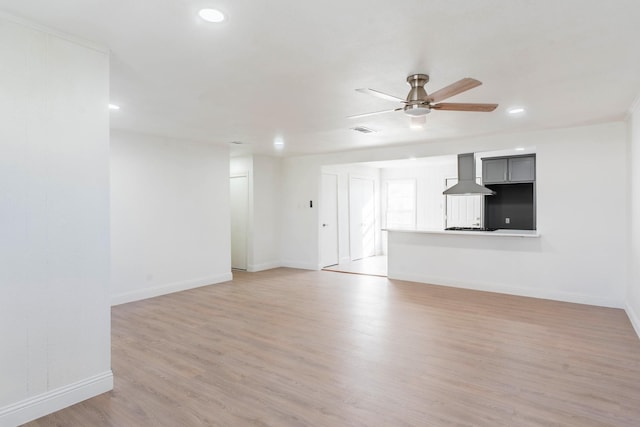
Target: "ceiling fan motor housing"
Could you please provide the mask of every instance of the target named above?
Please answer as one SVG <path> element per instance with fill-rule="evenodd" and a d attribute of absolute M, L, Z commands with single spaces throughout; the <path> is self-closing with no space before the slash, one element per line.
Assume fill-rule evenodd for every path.
<path fill-rule="evenodd" d="M 406 105 L 403 109 L 404 113 L 410 116 L 414 117 L 419 116 L 423 116 L 431 112 L 431 109 L 428 104 L 414 104 L 412 105 Z"/>
<path fill-rule="evenodd" d="M 407 82 L 412 87 L 406 99 L 406 104 L 403 109 L 406 114 L 412 116 L 420 116 L 428 114 L 431 110 L 427 93 L 423 86 L 429 81 L 429 76 L 425 74 L 414 74 L 407 77 Z"/>

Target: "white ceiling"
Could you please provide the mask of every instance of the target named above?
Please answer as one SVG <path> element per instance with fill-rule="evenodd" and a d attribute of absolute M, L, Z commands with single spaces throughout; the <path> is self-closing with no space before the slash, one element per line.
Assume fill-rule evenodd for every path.
<path fill-rule="evenodd" d="M 111 98 L 122 110 L 112 113 L 112 127 L 207 142 L 245 141 L 254 152 L 273 153 L 273 139 L 280 136 L 285 142 L 284 154 L 313 153 L 524 130 L 585 124 L 622 118 L 640 91 L 640 57 L 636 45 L 640 37 L 640 2 L 636 0 L 478 0 L 328 0 L 313 3 L 299 0 L 54 0 L 0 0 L 0 10 L 105 45 L 111 49 Z M 433 111 L 423 130 L 409 130 L 409 119 L 400 112 L 354 120 L 345 116 L 393 108 L 397 104 L 353 91 L 364 86 L 405 98 L 407 92 L 406 75 L 423 72 L 432 76 L 426 91 L 432 92 L 464 77 L 474 77 L 485 84 L 448 100 L 452 102 L 495 102 L 501 104 L 494 113 Z M 203 6 L 224 10 L 229 19 L 219 25 L 203 23 L 195 13 Z M 510 117 L 505 110 L 512 106 L 526 106 L 528 113 L 520 117 Z M 348 129 L 359 124 L 379 131 L 365 136 Z"/>

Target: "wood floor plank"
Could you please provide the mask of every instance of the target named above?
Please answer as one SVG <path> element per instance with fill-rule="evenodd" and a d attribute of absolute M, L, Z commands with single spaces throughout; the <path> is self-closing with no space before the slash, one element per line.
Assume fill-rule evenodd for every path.
<path fill-rule="evenodd" d="M 112 311 L 112 363 L 116 381 L 114 390 L 28 424 L 32 426 L 508 426 L 594 426 L 640 426 L 640 342 L 622 310 L 419 284 L 377 277 L 282 268 L 258 273 L 235 272 L 233 281 L 114 307 Z"/>

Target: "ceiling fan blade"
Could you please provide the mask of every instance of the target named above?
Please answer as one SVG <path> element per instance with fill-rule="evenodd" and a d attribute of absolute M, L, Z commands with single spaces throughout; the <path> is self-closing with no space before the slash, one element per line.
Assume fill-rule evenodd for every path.
<path fill-rule="evenodd" d="M 434 102 L 438 102 L 458 94 L 476 87 L 483 83 L 473 78 L 465 78 L 428 95 Z"/>
<path fill-rule="evenodd" d="M 401 108 L 380 111 L 374 112 L 355 115 L 354 115 L 346 117 L 348 119 L 360 118 L 370 116 L 386 113 L 398 111 L 403 110 L 403 107 L 399 107 Z"/>
<path fill-rule="evenodd" d="M 380 98 L 391 101 L 400 102 L 405 102 L 405 100 L 401 98 L 391 95 L 386 94 L 379 91 L 367 88 L 360 88 L 355 90 L 358 91 L 358 92 L 371 95 Z"/>
<path fill-rule="evenodd" d="M 439 110 L 459 111 L 482 112 L 489 112 L 493 111 L 497 108 L 498 104 L 471 103 L 439 103 L 432 106 L 429 108 Z"/>

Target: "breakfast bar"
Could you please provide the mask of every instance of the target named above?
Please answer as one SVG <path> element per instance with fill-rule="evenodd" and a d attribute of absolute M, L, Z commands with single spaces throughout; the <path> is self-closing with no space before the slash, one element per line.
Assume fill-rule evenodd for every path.
<path fill-rule="evenodd" d="M 443 230 L 405 229 L 387 229 L 388 235 L 388 278 L 425 283 L 529 296 L 541 296 L 539 284 L 544 279 L 545 271 L 541 266 L 553 255 L 544 249 L 544 240 L 536 230 L 457 231 Z"/>

